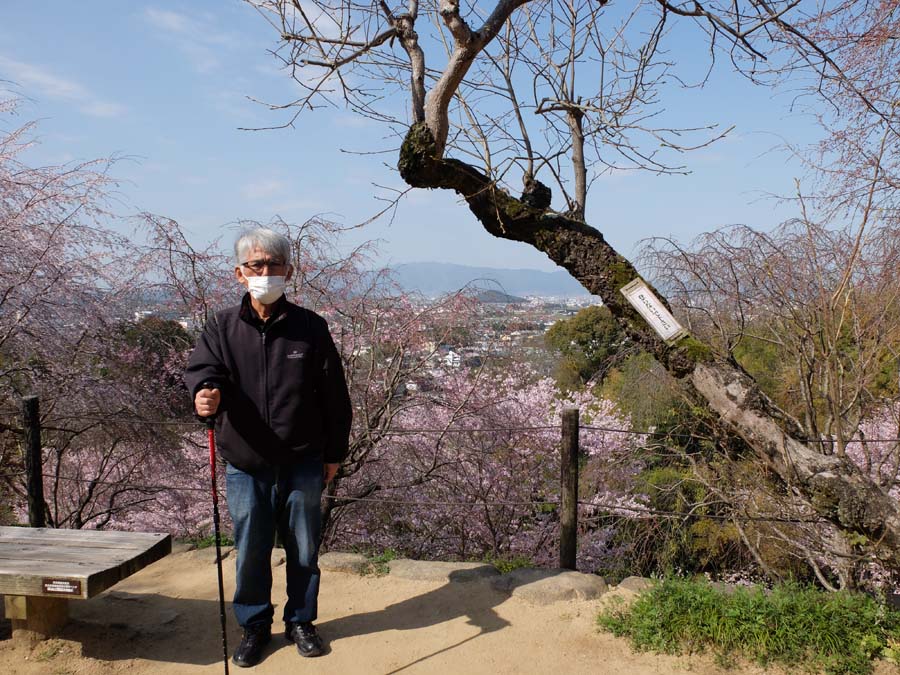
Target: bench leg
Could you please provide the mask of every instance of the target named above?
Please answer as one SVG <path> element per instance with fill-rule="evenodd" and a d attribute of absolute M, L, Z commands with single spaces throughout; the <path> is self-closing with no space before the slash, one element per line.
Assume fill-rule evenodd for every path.
<path fill-rule="evenodd" d="M 64 598 L 57 598 L 33 596 L 5 596 L 5 613 L 7 618 L 12 620 L 13 640 L 32 642 L 44 640 L 57 634 L 67 622 L 68 614 L 68 600 Z"/>

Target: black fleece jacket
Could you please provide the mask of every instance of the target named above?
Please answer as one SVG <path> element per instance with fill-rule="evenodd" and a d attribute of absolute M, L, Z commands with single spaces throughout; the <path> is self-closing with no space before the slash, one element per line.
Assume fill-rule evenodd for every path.
<path fill-rule="evenodd" d="M 338 463 L 347 455 L 352 416 L 352 409 L 340 358 L 324 319 L 313 312 L 288 302 L 282 295 L 271 318 L 263 322 L 252 307 L 246 293 L 241 304 L 218 312 L 207 325 L 189 359 L 185 381 L 193 399 L 205 382 L 211 382 L 221 390 L 222 398 L 216 421 L 217 443 L 221 455 L 235 467 L 250 473 L 259 468 L 287 464 L 306 458 L 319 458 L 328 463 Z"/>

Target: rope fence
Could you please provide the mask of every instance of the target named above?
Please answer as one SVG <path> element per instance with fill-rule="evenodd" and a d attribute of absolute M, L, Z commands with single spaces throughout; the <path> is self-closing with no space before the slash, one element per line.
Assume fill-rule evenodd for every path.
<path fill-rule="evenodd" d="M 421 434 L 465 434 L 542 432 L 560 429 L 559 424 L 511 427 L 486 427 L 470 428 L 452 427 L 446 428 L 432 427 L 397 429 L 353 429 L 358 436 L 370 433 L 379 436 L 397 436 Z M 200 432 L 197 420 L 148 419 L 144 418 L 116 418 L 122 412 L 104 416 L 88 414 L 82 415 L 52 416 L 53 421 L 58 424 L 67 421 L 94 422 L 115 422 L 126 426 L 131 424 L 155 427 L 178 427 Z M 665 431 L 648 430 L 644 431 L 633 429 L 588 425 L 579 425 L 580 430 L 657 438 L 684 440 L 696 440 L 714 442 L 721 440 L 721 437 L 688 433 L 676 433 Z M 882 438 L 859 438 L 855 437 L 841 441 L 845 444 L 868 443 L 900 443 L 900 437 Z M 839 439 L 803 439 L 801 443 L 836 444 L 840 443 Z M 76 430 L 43 425 L 44 430 L 71 432 Z M 21 411 L 10 411 L 1 411 L 9 416 L 20 415 Z"/>
<path fill-rule="evenodd" d="M 688 512 L 680 511 L 669 511 L 634 505 L 597 501 L 578 500 L 577 505 L 584 507 L 614 511 L 623 511 L 657 517 L 687 520 L 691 518 L 700 518 L 724 521 L 731 521 L 735 519 L 747 522 L 814 523 L 823 522 L 818 518 L 801 519 L 772 516 L 759 516 L 698 513 L 694 509 Z M 338 502 L 383 504 L 399 506 L 476 508 L 491 507 L 561 507 L 561 500 L 501 501 L 454 501 L 410 500 L 369 497 L 358 497 L 323 494 L 322 499 Z M 205 493 L 209 492 L 209 487 L 198 487 L 163 485 L 152 485 L 129 483 L 128 489 L 139 492 L 190 492 Z M 94 485 L 121 486 L 121 481 L 105 481 L 43 473 L 43 478 Z M 584 516 L 581 520 L 602 520 L 614 517 L 624 517 L 620 514 Z M 11 474 L 0 475 L 0 477 L 13 477 L 23 475 L 27 472 L 22 471 Z"/>
<path fill-rule="evenodd" d="M 520 427 L 468 428 L 449 426 L 435 428 L 379 429 L 370 431 L 375 438 L 422 434 L 458 434 L 560 432 L 560 498 L 540 500 L 475 500 L 455 501 L 323 494 L 323 498 L 338 505 L 365 503 L 404 507 L 477 509 L 507 507 L 544 509 L 551 507 L 558 512 L 560 523 L 560 568 L 575 569 L 575 564 L 579 511 L 583 522 L 590 523 L 616 518 L 637 517 L 678 519 L 684 521 L 695 518 L 737 522 L 820 523 L 820 517 L 793 518 L 732 513 L 705 513 L 700 510 L 709 503 L 692 506 L 686 511 L 671 511 L 639 505 L 596 500 L 586 501 L 578 498 L 580 432 L 597 432 L 630 435 L 646 439 L 655 437 L 713 441 L 717 439 L 695 434 L 679 434 L 662 431 L 643 431 L 579 423 L 579 409 L 569 408 L 562 411 L 561 424 Z M 29 522 L 31 527 L 45 527 L 44 479 L 89 484 L 92 490 L 99 486 L 114 486 L 132 492 L 152 493 L 171 492 L 209 493 L 209 487 L 158 484 L 152 485 L 95 478 L 83 478 L 42 472 L 41 424 L 37 396 L 23 398 L 22 426 L 25 454 L 24 470 L 0 473 L 0 480 L 26 476 Z M 115 420 L 121 423 L 197 429 L 197 421 L 130 419 L 123 420 L 114 416 L 75 416 L 65 418 L 54 417 L 54 421 L 75 420 L 102 423 Z M 857 439 L 857 442 L 899 443 L 900 439 Z M 395 486 L 384 489 L 400 489 L 405 486 Z M 822 438 L 821 443 L 836 443 Z M 609 512 L 598 513 L 589 510 Z"/>

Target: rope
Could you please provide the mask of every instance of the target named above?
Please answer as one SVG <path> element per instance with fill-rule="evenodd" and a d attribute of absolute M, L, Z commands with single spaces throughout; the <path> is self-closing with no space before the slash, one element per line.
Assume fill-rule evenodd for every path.
<path fill-rule="evenodd" d="M 368 497 L 355 497 L 323 494 L 324 499 L 337 502 L 382 504 L 396 506 L 476 508 L 491 507 L 559 507 L 562 503 L 558 500 L 512 501 L 468 501 L 464 502 L 396 499 Z M 702 514 L 668 511 L 638 506 L 632 506 L 603 502 L 592 502 L 577 500 L 579 506 L 594 508 L 604 508 L 614 511 L 625 511 L 675 519 L 701 518 L 726 521 L 734 520 L 735 516 L 718 514 Z M 145 485 L 133 484 L 128 487 L 136 491 L 159 491 L 208 492 L 208 487 L 179 487 L 163 485 Z M 813 523 L 819 523 L 820 519 L 795 519 L 780 517 L 745 516 L 738 516 L 739 520 L 752 522 Z M 59 480 L 106 485 L 121 486 L 121 482 L 92 480 L 63 476 L 59 476 Z M 615 517 L 626 517 L 621 515 L 580 516 L 581 520 L 586 522 L 609 519 Z M 42 474 L 46 478 L 58 478 L 51 474 Z"/>
<path fill-rule="evenodd" d="M 522 426 L 515 427 L 447 428 L 429 428 L 356 430 L 356 434 L 373 433 L 382 436 L 397 436 L 419 434 L 456 434 L 501 432 L 508 433 L 560 430 L 560 425 L 548 425 Z M 73 420 L 78 421 L 109 422 L 118 422 L 125 425 L 132 424 L 155 426 L 186 427 L 196 427 L 198 422 L 194 420 L 184 420 L 138 419 L 122 418 L 116 419 L 114 415 L 105 416 L 87 415 L 72 415 L 51 418 L 55 421 Z M 630 429 L 590 425 L 579 425 L 579 430 L 661 438 L 715 441 L 715 437 L 686 433 L 672 433 L 664 431 L 641 431 Z M 900 443 L 900 438 L 849 438 L 843 443 Z M 835 444 L 840 441 L 834 439 L 806 439 L 801 443 Z M 66 431 L 65 429 L 52 428 L 53 430 Z"/>
<path fill-rule="evenodd" d="M 602 507 L 614 510 L 622 510 L 651 515 L 672 518 L 686 519 L 694 517 L 715 520 L 732 521 L 736 516 L 720 514 L 698 514 L 691 512 L 676 512 L 653 509 L 646 507 L 621 505 L 598 502 L 587 502 L 579 500 L 578 505 L 593 507 Z M 796 519 L 780 517 L 749 516 L 745 515 L 737 518 L 744 521 L 765 522 L 806 523 L 820 523 L 821 519 Z M 612 516 L 587 516 L 581 520 L 600 520 L 609 518 Z"/>
<path fill-rule="evenodd" d="M 170 486 L 171 485 L 146 485 L 130 483 L 126 486 L 133 490 L 152 491 L 164 491 L 209 492 L 209 487 Z M 91 484 L 96 485 L 123 486 L 122 481 L 106 481 L 94 479 L 90 479 L 50 474 L 44 473 L 42 476 L 49 479 Z"/>

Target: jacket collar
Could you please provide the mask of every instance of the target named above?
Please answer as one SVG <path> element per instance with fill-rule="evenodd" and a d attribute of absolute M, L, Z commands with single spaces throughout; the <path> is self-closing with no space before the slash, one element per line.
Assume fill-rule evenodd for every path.
<path fill-rule="evenodd" d="M 284 294 L 275 302 L 272 314 L 267 320 L 263 320 L 252 306 L 249 293 L 245 293 L 242 299 L 239 313 L 239 317 L 246 322 L 260 329 L 265 329 L 283 315 L 287 311 L 289 304 Z"/>

